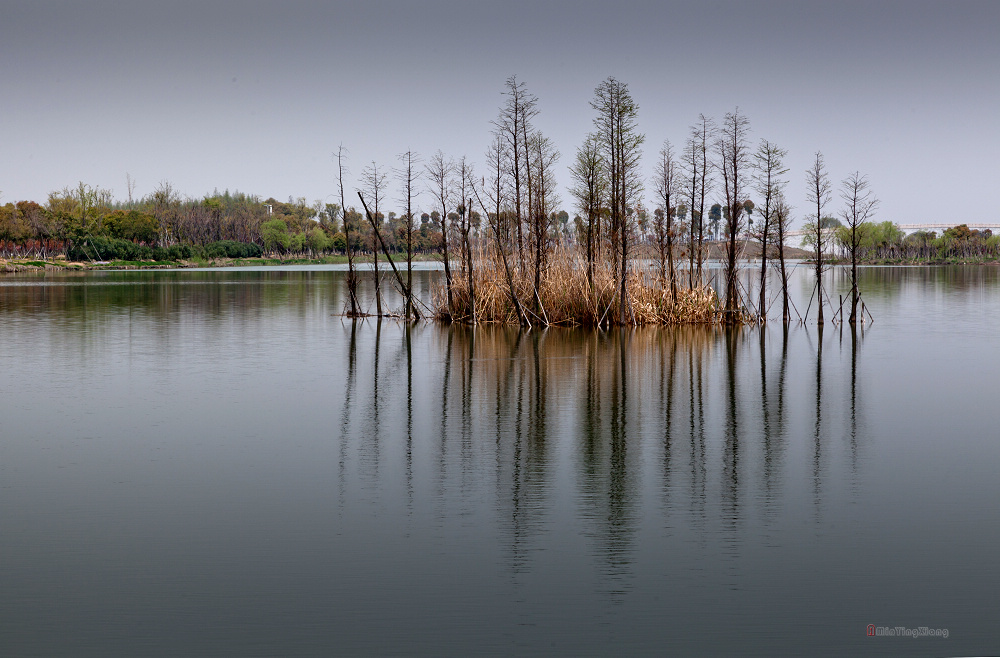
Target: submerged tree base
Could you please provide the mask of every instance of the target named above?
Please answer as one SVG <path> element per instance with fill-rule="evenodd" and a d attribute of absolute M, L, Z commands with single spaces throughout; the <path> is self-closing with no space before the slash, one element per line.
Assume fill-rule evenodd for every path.
<path fill-rule="evenodd" d="M 722 308 L 716 291 L 707 285 L 677 289 L 676 299 L 671 298 L 670 285 L 659 273 L 638 269 L 631 263 L 626 279 L 625 322 L 621 321 L 620 281 L 611 262 L 595 262 L 591 286 L 585 258 L 576 250 L 558 249 L 550 253 L 542 272 L 537 297 L 534 288 L 534 272 L 529 268 L 522 270 L 512 267 L 511 278 L 520 305 L 531 324 L 550 326 L 588 326 L 711 324 L 745 324 L 758 321 L 753 313 L 726 314 Z M 444 285 L 435 293 L 436 317 L 446 322 L 521 324 L 501 257 L 493 251 L 477 254 L 473 259 L 472 287 L 475 299 L 475 314 L 472 309 L 468 272 L 454 272 L 451 284 L 451 307 Z"/>

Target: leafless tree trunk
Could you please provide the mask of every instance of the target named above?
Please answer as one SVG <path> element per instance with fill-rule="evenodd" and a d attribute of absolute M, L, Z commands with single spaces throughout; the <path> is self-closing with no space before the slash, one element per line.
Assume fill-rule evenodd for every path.
<path fill-rule="evenodd" d="M 477 323 L 475 283 L 474 279 L 472 251 L 470 238 L 472 205 L 469 192 L 474 189 L 473 184 L 473 170 L 471 165 L 467 163 L 466 156 L 462 156 L 457 166 L 459 180 L 460 204 L 458 208 L 463 245 L 463 252 L 465 259 L 464 267 L 467 279 L 470 303 L 470 313 L 473 325 Z"/>
<path fill-rule="evenodd" d="M 518 82 L 515 75 L 505 81 L 507 101 L 494 124 L 500 134 L 504 137 L 506 161 L 513 181 L 516 219 L 516 231 L 519 268 L 524 271 L 524 244 L 523 235 L 524 209 L 522 203 L 525 190 L 522 189 L 522 176 L 526 175 L 528 162 L 527 141 L 531 120 L 537 113 L 537 97 L 527 92 L 525 82 Z"/>
<path fill-rule="evenodd" d="M 705 252 L 704 245 L 704 219 L 705 202 L 708 192 L 713 186 L 714 181 L 711 177 L 708 156 L 710 141 L 715 137 L 716 129 L 714 121 L 700 113 L 698 125 L 693 128 L 697 147 L 697 155 L 701 161 L 698 169 L 699 187 L 699 206 L 698 237 L 697 266 L 697 279 L 701 284 L 703 273 L 703 264 Z"/>
<path fill-rule="evenodd" d="M 377 163 L 373 162 L 362 171 L 362 183 L 365 191 L 373 203 L 372 209 L 374 214 L 368 217 L 374 232 L 372 249 L 373 257 L 373 270 L 375 285 L 377 316 L 380 317 L 384 316 L 380 284 L 381 280 L 378 261 L 378 254 L 379 246 L 374 241 L 382 242 L 379 226 L 382 222 L 382 217 L 379 210 L 380 203 L 385 189 L 387 176 L 383 169 L 378 168 Z M 386 258 L 391 261 L 387 250 L 385 252 Z M 365 205 L 366 214 L 368 209 Z"/>
<path fill-rule="evenodd" d="M 674 230 L 672 222 L 676 210 L 671 204 L 672 199 L 676 196 L 676 191 L 678 174 L 672 146 L 669 141 L 665 141 L 660 151 L 655 173 L 655 185 L 661 206 L 657 211 L 654 227 L 660 259 L 661 277 L 664 285 L 667 281 L 668 272 L 671 304 L 676 301 L 677 292 L 676 279 L 673 258 L 673 244 Z M 666 263 L 664 263 L 664 252 L 666 257 Z"/>
<path fill-rule="evenodd" d="M 404 281 L 389 253 L 380 231 L 377 220 L 368 207 L 362 192 L 358 189 L 358 195 L 364 208 L 367 217 L 373 230 L 375 240 L 377 241 L 390 265 L 400 289 L 415 319 L 420 320 L 420 314 L 415 304 L 413 304 L 412 290 Z"/>
<path fill-rule="evenodd" d="M 841 198 L 847 206 L 841 213 L 849 232 L 849 247 L 852 270 L 851 313 L 848 320 L 851 325 L 856 324 L 859 298 L 859 292 L 857 280 L 857 256 L 860 243 L 859 228 L 873 216 L 880 202 L 871 190 L 867 177 L 856 171 L 848 176 L 843 182 L 841 188 Z"/>
<path fill-rule="evenodd" d="M 596 241 L 599 235 L 600 214 L 606 189 L 606 174 L 598 140 L 594 135 L 589 135 L 577 152 L 574 163 L 570 169 L 570 175 L 573 182 L 571 193 L 576 200 L 578 209 L 584 214 L 587 222 L 585 228 L 587 272 L 588 286 L 593 294 L 594 288 L 594 270 L 597 246 Z"/>
<path fill-rule="evenodd" d="M 758 235 L 761 246 L 761 263 L 759 313 L 762 319 L 766 319 L 766 305 L 767 261 L 769 241 L 777 237 L 778 229 L 775 210 L 777 201 L 782 194 L 786 182 L 782 178 L 788 171 L 782 160 L 787 156 L 787 151 L 766 140 L 762 139 L 753 157 L 756 170 L 756 182 L 755 189 L 763 200 L 763 206 L 758 206 L 762 223 Z M 787 300 L 787 292 L 783 287 L 783 294 Z M 781 241 L 779 237 L 779 246 L 782 256 Z"/>
<path fill-rule="evenodd" d="M 532 157 L 529 164 L 534 173 L 528 179 L 533 182 L 530 194 L 533 203 L 531 228 L 534 250 L 534 283 L 535 311 L 545 317 L 545 311 L 542 305 L 540 294 L 542 273 L 546 264 L 549 248 L 549 214 L 552 208 L 558 204 L 553 169 L 560 156 L 549 139 L 536 130 L 529 143 Z"/>
<path fill-rule="evenodd" d="M 419 166 L 420 160 L 411 150 L 399 155 L 398 159 L 404 164 L 396 173 L 398 179 L 402 185 L 402 200 L 406 209 L 404 219 L 407 256 L 407 288 L 412 291 L 412 271 L 413 237 L 414 228 L 413 223 L 412 201 L 415 194 L 414 187 L 420 176 L 420 170 L 413 167 Z M 408 319 L 414 313 L 412 295 L 407 297 L 405 311 L 405 315 Z"/>
<path fill-rule="evenodd" d="M 816 151 L 813 166 L 806 171 L 807 194 L 807 201 L 815 205 L 816 211 L 814 220 L 806 227 L 814 242 L 816 257 L 815 271 L 816 275 L 816 289 L 818 305 L 818 324 L 824 324 L 822 275 L 824 270 L 823 253 L 827 245 L 827 234 L 823 226 L 823 211 L 831 197 L 831 186 L 821 151 Z"/>
<path fill-rule="evenodd" d="M 494 232 L 498 251 L 500 255 L 508 287 L 511 302 L 515 310 L 520 326 L 525 327 L 530 326 L 530 322 L 519 301 L 510 266 L 506 253 L 500 229 L 501 206 L 500 202 L 501 196 L 501 150 L 496 150 L 497 157 L 496 202 L 496 217 L 494 222 L 489 220 L 489 213 L 473 184 L 472 190 L 477 200 L 487 217 L 487 220 Z"/>
<path fill-rule="evenodd" d="M 426 168 L 431 184 L 431 190 L 436 202 L 440 204 L 441 212 L 442 245 L 447 299 L 447 305 L 449 316 L 453 311 L 452 286 L 452 276 L 450 267 L 447 218 L 452 195 L 451 184 L 451 178 L 454 168 L 454 162 L 445 158 L 440 150 L 434 154 Z"/>
<path fill-rule="evenodd" d="M 722 176 L 726 202 L 728 208 L 727 227 L 729 232 L 726 253 L 726 322 L 735 322 L 740 306 L 740 297 L 738 289 L 737 272 L 738 239 L 743 227 L 742 213 L 746 182 L 746 170 L 749 164 L 749 147 L 748 142 L 749 120 L 737 110 L 727 113 L 716 142 L 717 152 L 719 158 L 718 167 Z"/>
<path fill-rule="evenodd" d="M 358 317 L 360 309 L 357 297 L 357 275 L 355 267 L 351 233 L 351 223 L 345 203 L 345 196 L 343 180 L 344 168 L 343 162 L 344 156 L 344 148 L 340 144 L 336 154 L 338 166 L 338 184 L 341 201 L 341 209 L 348 261 L 348 267 L 347 284 L 351 308 L 350 317 Z"/>
<path fill-rule="evenodd" d="M 126 173 L 126 182 L 128 197 L 128 206 L 130 209 L 133 208 L 133 195 L 135 188 L 135 181 L 130 174 L 131 173 Z"/>
<path fill-rule="evenodd" d="M 784 249 L 786 237 L 790 226 L 791 216 L 790 209 L 785 201 L 783 193 L 779 192 L 774 201 L 774 226 L 776 235 L 781 281 L 783 317 L 783 322 L 787 325 L 791 318 L 788 290 L 788 279 L 785 261 L 785 253 Z"/>
<path fill-rule="evenodd" d="M 688 272 L 689 288 L 694 289 L 695 274 L 696 249 L 700 249 L 698 242 L 700 231 L 700 216 L 697 220 L 698 185 L 700 166 L 700 160 L 698 156 L 698 142 L 692 132 L 685 146 L 683 161 L 687 168 L 685 176 L 690 172 L 690 187 L 685 190 L 688 194 L 689 206 L 689 265 Z"/>
<path fill-rule="evenodd" d="M 638 132 L 637 123 L 638 106 L 632 98 L 626 84 L 610 76 L 597 87 L 591 106 L 599 115 L 593 120 L 608 172 L 610 195 L 610 228 L 613 238 L 614 251 L 618 259 L 618 278 L 620 283 L 619 302 L 619 323 L 624 326 L 630 311 L 626 284 L 628 269 L 628 249 L 633 209 L 642 191 L 642 181 L 639 170 L 641 155 L 641 146 L 645 139 L 644 135 Z"/>

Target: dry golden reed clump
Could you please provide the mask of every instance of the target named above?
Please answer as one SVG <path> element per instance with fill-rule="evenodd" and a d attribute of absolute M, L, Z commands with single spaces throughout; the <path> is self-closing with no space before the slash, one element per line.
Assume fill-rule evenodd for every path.
<path fill-rule="evenodd" d="M 534 289 L 534 273 L 530 265 L 521 271 L 509 255 L 508 260 L 517 297 L 531 324 L 574 326 L 620 326 L 620 286 L 611 263 L 604 261 L 595 264 L 593 290 L 588 282 L 586 261 L 577 249 L 559 248 L 550 252 L 543 270 L 537 298 Z M 678 286 L 676 299 L 672 300 L 669 287 L 658 273 L 642 270 L 631 264 L 626 281 L 627 298 L 626 325 L 678 324 L 711 324 L 723 322 L 724 315 L 714 290 L 705 284 L 691 289 Z M 467 272 L 452 270 L 452 306 L 448 309 L 447 294 L 443 284 L 435 293 L 437 317 L 444 321 L 519 324 L 518 314 L 511 300 L 510 288 L 501 256 L 492 249 L 474 254 L 473 285 L 475 296 L 475 314 L 473 318 Z"/>

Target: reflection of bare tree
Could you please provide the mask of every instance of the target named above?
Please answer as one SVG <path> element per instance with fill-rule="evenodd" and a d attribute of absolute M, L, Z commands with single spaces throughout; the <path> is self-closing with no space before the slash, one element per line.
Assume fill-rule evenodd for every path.
<path fill-rule="evenodd" d="M 379 449 L 385 463 L 373 475 L 363 463 L 345 468 L 344 438 L 341 445 L 341 477 L 383 478 L 378 490 L 394 491 L 398 510 L 408 495 L 411 509 L 420 509 L 422 448 L 430 448 L 430 487 L 437 490 L 437 518 L 443 525 L 472 523 L 471 514 L 487 511 L 495 516 L 488 530 L 498 533 L 504 569 L 513 578 L 532 569 L 536 549 L 545 543 L 551 515 L 552 456 L 562 434 L 572 441 L 579 529 L 596 561 L 602 589 L 614 598 L 631 589 L 642 518 L 637 510 L 640 489 L 661 495 L 669 529 L 682 525 L 696 543 L 723 540 L 722 550 L 734 556 L 743 544 L 748 508 L 760 504 L 765 521 L 773 520 L 780 506 L 786 445 L 789 327 L 782 326 L 780 353 L 776 334 L 761 330 L 756 339 L 747 329 L 651 328 L 605 332 L 566 330 L 526 331 L 511 327 L 457 325 L 440 330 L 440 367 L 425 375 L 419 367 L 423 330 L 399 326 L 402 340 L 396 343 L 394 322 L 353 327 L 347 358 L 347 390 L 340 434 L 353 437 L 353 448 L 362 461 Z M 822 407 L 822 339 L 816 352 L 816 406 L 811 468 L 817 510 L 827 487 L 822 478 L 832 455 L 822 432 L 830 427 L 831 409 Z M 851 379 L 851 452 L 856 463 L 859 401 L 856 396 L 858 355 L 854 354 Z M 442 418 L 421 419 L 421 404 L 427 405 Z M 422 443 L 420 428 L 430 428 L 429 443 Z M 656 461 L 641 469 L 642 456 Z M 564 417 L 572 420 L 567 428 L 558 423 Z M 420 386 L 433 380 L 433 392 Z M 368 391 L 360 400 L 358 385 Z M 567 398 L 576 408 L 561 406 Z M 393 334 L 388 345 L 379 342 Z"/>
<path fill-rule="evenodd" d="M 630 481 L 627 462 L 628 409 L 628 374 L 626 353 L 629 334 L 623 331 L 618 333 L 618 347 L 619 367 L 618 376 L 612 379 L 611 426 L 611 464 L 609 488 L 609 516 L 608 539 L 610 552 L 608 557 L 617 565 L 626 568 L 630 561 L 631 541 L 635 531 L 631 496 L 633 488 Z"/>
<path fill-rule="evenodd" d="M 668 350 L 660 349 L 660 384 L 659 388 L 660 400 L 660 406 L 664 413 L 663 490 L 665 503 L 669 506 L 669 493 L 672 482 L 671 481 L 673 442 L 673 422 L 675 410 L 674 405 L 675 372 L 677 360 L 677 350 L 678 336 L 677 332 L 671 331 L 667 339 L 669 346 Z"/>
<path fill-rule="evenodd" d="M 707 478 L 703 373 L 702 350 L 698 349 L 693 341 L 688 341 L 689 405 L 689 421 L 691 508 L 692 513 L 698 515 L 704 522 L 706 509 L 706 476 Z"/>
<path fill-rule="evenodd" d="M 542 529 L 547 474 L 546 433 L 547 397 L 545 368 L 546 363 L 542 356 L 543 333 L 534 332 L 529 334 L 516 329 L 496 328 L 487 330 L 492 341 L 489 353 L 501 358 L 492 361 L 496 366 L 496 422 L 498 499 L 505 521 L 504 527 L 509 531 L 512 569 L 515 573 L 525 570 L 528 563 L 529 540 Z M 523 354 L 525 338 L 529 340 L 530 354 Z M 502 350 L 502 342 L 508 342 L 509 350 Z"/>
<path fill-rule="evenodd" d="M 823 338 L 823 325 L 819 324 L 817 328 L 818 337 L 816 357 L 816 384 L 815 389 L 816 409 L 814 431 L 813 472 L 814 502 L 817 516 L 819 516 L 821 497 L 822 463 L 822 443 L 821 439 L 822 423 L 822 360 Z"/>
<path fill-rule="evenodd" d="M 412 514 L 413 502 L 413 376 L 411 324 L 407 323 L 404 330 L 407 381 L 406 398 L 406 480 L 408 499 L 408 509 Z"/>
<path fill-rule="evenodd" d="M 863 325 L 859 327 L 851 324 L 850 328 L 851 340 L 851 362 L 849 416 L 849 443 L 851 458 L 851 472 L 856 484 L 856 480 L 858 476 L 859 444 L 858 436 L 859 432 L 858 385 L 857 377 L 858 359 L 861 342 L 863 338 Z"/>
<path fill-rule="evenodd" d="M 767 358 L 766 354 L 767 334 L 763 327 L 760 331 L 760 365 L 762 413 L 763 459 L 764 501 L 766 512 L 769 516 L 775 512 L 775 507 L 778 500 L 778 482 L 784 451 L 785 417 L 785 398 L 789 323 L 785 322 L 782 326 L 782 342 L 781 357 L 778 374 L 776 405 L 772 405 L 769 399 Z"/>
<path fill-rule="evenodd" d="M 607 575 L 614 583 L 615 591 L 621 592 L 624 586 L 623 579 L 631 573 L 632 547 L 635 532 L 634 497 L 635 484 L 629 467 L 628 446 L 631 421 L 629 402 L 629 348 L 633 332 L 623 329 L 607 334 L 594 334 L 586 354 L 586 393 L 583 402 L 582 433 L 584 440 L 580 477 L 585 509 L 585 519 L 593 526 L 590 530 L 601 545 L 606 562 Z"/>
<path fill-rule="evenodd" d="M 354 393 L 356 378 L 357 344 L 357 323 L 352 321 L 351 326 L 348 353 L 348 363 L 347 382 L 341 419 L 339 443 L 338 486 L 338 497 L 340 510 L 343 511 L 345 500 L 347 449 L 351 420 L 352 398 Z"/>
<path fill-rule="evenodd" d="M 741 448 L 740 423 L 737 392 L 737 366 L 739 342 L 743 329 L 739 327 L 729 327 L 724 332 L 726 351 L 726 406 L 725 439 L 723 453 L 723 463 L 722 500 L 725 507 L 722 512 L 730 527 L 734 530 L 740 519 L 740 466 Z"/>
<path fill-rule="evenodd" d="M 380 436 L 381 432 L 380 415 L 380 384 L 384 378 L 380 374 L 380 352 L 382 325 L 382 320 L 380 316 L 376 321 L 375 340 L 373 351 L 372 382 L 372 395 L 370 401 L 370 413 L 371 431 L 365 433 L 367 440 L 363 452 L 365 460 L 373 470 L 377 479 L 380 459 Z"/>
<path fill-rule="evenodd" d="M 441 395 L 441 419 L 438 461 L 438 496 L 443 497 L 445 489 L 445 478 L 447 462 L 448 440 L 449 399 L 451 399 L 451 392 L 450 388 L 455 336 L 461 326 L 457 325 L 451 331 L 447 331 L 447 339 L 445 348 Z"/>
<path fill-rule="evenodd" d="M 463 488 L 470 486 L 472 475 L 470 471 L 472 454 L 471 456 L 473 433 L 473 412 L 472 408 L 473 396 L 473 377 L 476 358 L 477 333 L 474 326 L 464 334 L 467 351 L 463 349 L 462 366 L 460 370 L 461 399 L 461 428 L 460 443 L 463 480 L 462 484 Z"/>

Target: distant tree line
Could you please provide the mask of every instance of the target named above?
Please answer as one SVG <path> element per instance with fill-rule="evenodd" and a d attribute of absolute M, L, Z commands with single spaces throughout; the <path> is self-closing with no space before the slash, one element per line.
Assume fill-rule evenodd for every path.
<path fill-rule="evenodd" d="M 1000 235 L 994 235 L 990 229 L 974 230 L 963 224 L 945 229 L 940 235 L 935 231 L 917 231 L 906 236 L 895 223 L 886 221 L 879 223 L 866 223 L 860 227 L 858 239 L 860 258 L 865 261 L 936 261 L 952 259 L 968 260 L 977 259 L 995 259 L 1000 257 Z M 850 233 L 845 226 L 837 226 L 833 235 L 841 257 L 850 253 Z"/>
<path fill-rule="evenodd" d="M 81 183 L 74 187 L 51 193 L 44 204 L 26 200 L 0 205 L 0 256 L 8 258 L 47 258 L 61 254 L 73 259 L 176 260 L 196 254 L 206 257 L 245 257 L 266 255 L 315 257 L 346 252 L 343 212 L 338 204 L 307 203 L 303 197 L 284 202 L 236 192 L 216 192 L 199 199 L 184 198 L 168 183 L 161 183 L 151 195 L 131 201 L 117 201 L 109 190 Z M 419 254 L 440 250 L 442 221 L 439 212 L 422 213 L 411 237 L 411 248 Z M 386 240 L 391 252 L 403 251 L 406 233 L 402 217 L 391 211 L 387 217 L 380 213 L 379 218 L 386 226 Z M 352 237 L 358 251 L 373 251 L 373 237 L 359 224 Z M 362 216 L 351 207 L 346 221 L 357 220 Z"/>

